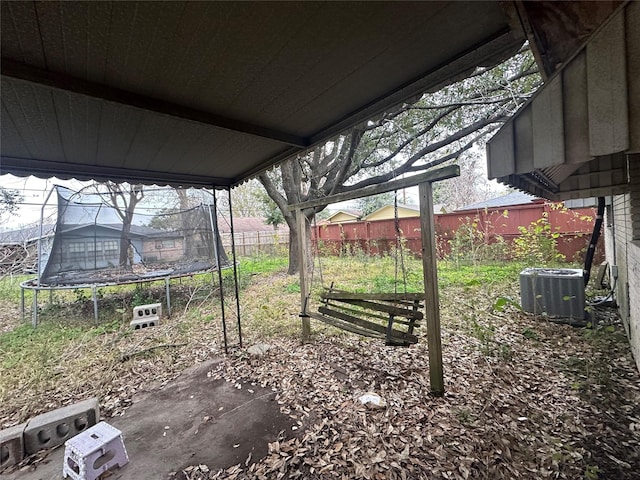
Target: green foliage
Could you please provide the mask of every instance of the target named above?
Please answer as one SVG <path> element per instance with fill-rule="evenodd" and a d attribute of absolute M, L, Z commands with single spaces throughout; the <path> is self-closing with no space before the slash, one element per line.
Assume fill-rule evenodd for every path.
<path fill-rule="evenodd" d="M 508 248 L 503 238 L 499 235 L 493 239 L 490 238 L 489 232 L 491 228 L 491 222 L 487 220 L 486 224 L 482 224 L 477 217 L 472 218 L 466 217 L 464 222 L 459 226 L 454 235 L 453 239 L 449 241 L 451 251 L 450 258 L 458 264 L 463 263 L 477 265 L 475 264 L 493 261 L 506 260 Z"/>
<path fill-rule="evenodd" d="M 300 293 L 300 287 L 299 280 L 297 280 L 291 283 L 286 287 L 286 291 L 289 293 Z"/>
<path fill-rule="evenodd" d="M 91 329 L 91 335 L 96 336 L 113 333 L 121 329 L 123 325 L 121 320 L 114 319 L 103 323 Z"/>
<path fill-rule="evenodd" d="M 524 264 L 518 262 L 500 263 L 489 263 L 481 265 L 457 265 L 453 262 L 449 261 L 438 262 L 439 285 L 444 287 L 449 286 L 464 286 L 489 285 L 500 283 L 512 282 L 517 279 L 520 271 L 524 268 Z"/>
<path fill-rule="evenodd" d="M 75 297 L 75 302 L 79 303 L 83 303 L 88 300 L 90 299 L 90 297 L 87 293 L 86 289 L 82 288 L 76 288 L 72 290 Z"/>
<path fill-rule="evenodd" d="M 599 474 L 600 470 L 598 466 L 594 465 L 587 465 L 585 469 L 584 476 L 585 480 L 596 480 L 599 478 Z"/>
<path fill-rule="evenodd" d="M 87 328 L 66 323 L 58 323 L 50 322 L 41 324 L 36 330 L 29 324 L 23 324 L 18 326 L 11 331 L 3 333 L 0 337 L 0 349 L 3 353 L 2 367 L 7 369 L 16 367 L 23 364 L 33 364 L 43 367 L 54 365 L 57 360 L 57 356 L 66 346 L 68 342 L 82 335 Z"/>
<path fill-rule="evenodd" d="M 19 301 L 21 293 L 20 283 L 32 277 L 31 275 L 8 275 L 0 279 L 0 300 L 15 302 Z M 27 291 L 25 294 L 25 301 L 27 296 L 31 297 L 31 293 Z"/>
<path fill-rule="evenodd" d="M 239 262 L 238 267 L 239 274 L 245 275 L 265 273 L 267 274 L 286 269 L 288 261 L 287 257 L 281 256 L 259 254 L 257 255 L 243 258 L 241 262 Z"/>
<path fill-rule="evenodd" d="M 556 263 L 565 260 L 566 257 L 560 253 L 557 248 L 557 239 L 561 236 L 558 232 L 559 227 L 552 228 L 548 220 L 548 213 L 544 212 L 541 218 L 533 222 L 527 227 L 522 226 L 518 227 L 521 235 L 514 240 L 514 254 L 516 258 L 531 265 L 544 266 Z"/>
<path fill-rule="evenodd" d="M 513 307 L 522 312 L 522 308 L 520 304 L 509 297 L 501 296 L 497 298 L 492 307 L 493 311 L 502 312 L 508 307 Z"/>
<path fill-rule="evenodd" d="M 148 305 L 146 304 L 155 303 L 156 301 L 148 285 L 142 284 L 136 284 L 136 287 L 133 293 L 131 300 L 131 306 Z"/>

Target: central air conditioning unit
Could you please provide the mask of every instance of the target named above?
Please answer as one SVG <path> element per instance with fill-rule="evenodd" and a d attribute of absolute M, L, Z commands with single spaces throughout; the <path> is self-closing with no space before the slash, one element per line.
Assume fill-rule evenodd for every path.
<path fill-rule="evenodd" d="M 526 312 L 537 314 L 544 314 L 550 317 L 567 317 L 573 319 L 584 320 L 587 315 L 585 309 L 585 291 L 583 270 L 576 269 L 527 268 L 520 273 L 521 307 Z"/>

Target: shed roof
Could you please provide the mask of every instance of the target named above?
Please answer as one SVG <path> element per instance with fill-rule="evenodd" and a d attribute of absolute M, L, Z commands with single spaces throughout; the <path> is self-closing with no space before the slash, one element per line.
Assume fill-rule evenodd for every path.
<path fill-rule="evenodd" d="M 473 2 L 451 1 L 425 2 L 152 2 L 118 1 L 82 2 L 51 1 L 45 2 L 1 2 L 2 65 L 1 154 L 0 173 L 179 185 L 188 186 L 233 186 L 278 162 L 401 103 L 470 73 L 477 65 L 490 66 L 510 56 L 524 40 L 512 2 Z"/>
<path fill-rule="evenodd" d="M 41 227 L 38 223 L 21 228 L 8 231 L 0 232 L 0 245 L 25 245 L 29 243 L 37 241 L 41 236 Z M 42 224 L 42 237 L 46 237 L 54 234 L 56 225 L 54 224 Z"/>

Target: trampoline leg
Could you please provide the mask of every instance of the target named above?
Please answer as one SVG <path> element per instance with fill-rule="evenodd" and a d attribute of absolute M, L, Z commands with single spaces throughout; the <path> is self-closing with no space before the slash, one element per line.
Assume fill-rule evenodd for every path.
<path fill-rule="evenodd" d="M 94 312 L 94 317 L 96 324 L 98 321 L 98 311 L 97 294 L 97 290 L 95 286 L 93 286 L 92 289 L 92 293 Z"/>
<path fill-rule="evenodd" d="M 34 288 L 33 301 L 32 322 L 32 324 L 33 328 L 37 328 L 38 322 L 38 290 Z"/>
<path fill-rule="evenodd" d="M 21 287 L 21 291 L 20 306 L 22 317 L 22 322 L 24 322 L 25 318 L 25 295 L 24 288 Z"/>
<path fill-rule="evenodd" d="M 171 309 L 170 288 L 170 279 L 168 276 L 165 280 L 166 295 L 167 301 L 167 314 L 170 319 L 171 316 Z"/>

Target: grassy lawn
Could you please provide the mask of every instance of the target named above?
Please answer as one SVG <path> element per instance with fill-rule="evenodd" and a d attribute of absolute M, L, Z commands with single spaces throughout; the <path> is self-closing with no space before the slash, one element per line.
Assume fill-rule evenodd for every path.
<path fill-rule="evenodd" d="M 640 391 L 637 374 L 622 327 L 613 311 L 593 312 L 599 322 L 595 329 L 578 329 L 525 315 L 508 303 L 498 310 L 493 308 L 499 298 L 518 299 L 518 274 L 525 265 L 514 263 L 467 265 L 439 262 L 439 279 L 446 394 L 442 399 L 430 396 L 426 332 L 421 328 L 419 344 L 409 348 L 392 348 L 313 321 L 311 344 L 300 344 L 299 278 L 286 275 L 286 257 L 256 257 L 242 260 L 239 269 L 244 346 L 266 341 L 274 347 L 260 362 L 239 350 L 230 270 L 224 271 L 227 322 L 231 352 L 211 375 L 228 379 L 246 378 L 276 388 L 281 409 L 297 419 L 306 434 L 283 438 L 277 451 L 236 477 L 227 472 L 190 471 L 190 478 L 271 478 L 270 467 L 277 458 L 280 471 L 292 478 L 331 478 L 342 472 L 349 478 L 405 478 L 445 478 L 636 478 L 640 459 Z M 210 274 L 172 282 L 173 315 L 159 326 L 134 332 L 127 325 L 134 305 L 164 300 L 164 284 L 101 288 L 99 323 L 95 324 L 89 294 L 72 290 L 42 297 L 41 325 L 33 330 L 28 317 L 23 323 L 17 305 L 20 296 L 15 279 L 0 283 L 0 426 L 9 427 L 34 415 L 91 396 L 98 396 L 105 419 L 125 411 L 136 392 L 164 385 L 194 363 L 220 356 L 223 352 L 219 292 L 213 288 Z M 393 257 L 325 257 L 314 269 L 312 309 L 317 307 L 317 293 L 333 282 L 339 288 L 362 292 L 404 291 L 405 281 L 397 281 Z M 421 261 L 406 258 L 406 291 L 423 291 Z M 356 397 L 371 390 L 387 398 L 387 410 L 371 411 L 357 405 Z"/>

